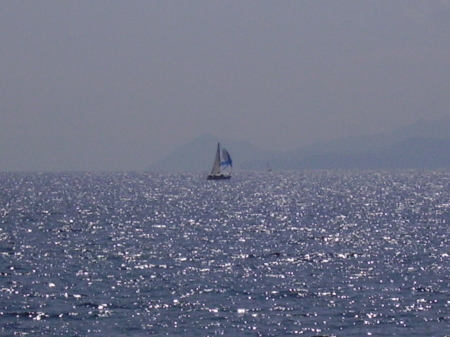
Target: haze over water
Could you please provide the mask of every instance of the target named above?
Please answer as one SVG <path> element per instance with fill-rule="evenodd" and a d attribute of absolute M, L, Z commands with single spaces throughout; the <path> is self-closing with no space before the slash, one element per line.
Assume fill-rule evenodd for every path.
<path fill-rule="evenodd" d="M 238 172 L 230 181 L 210 182 L 202 174 L 110 173 L 0 173 L 0 212 L 1 216 L 0 239 L 0 326 L 1 336 L 145 336 L 149 335 L 168 336 L 290 336 L 446 336 L 449 330 L 449 269 L 450 171 L 301 171 L 297 172 Z"/>
<path fill-rule="evenodd" d="M 294 151 L 319 143 L 350 137 L 383 134 L 420 121 L 434 121 L 449 117 L 450 105 L 450 0 L 400 0 L 378 1 L 367 0 L 313 1 L 282 0 L 225 1 L 85 1 L 2 1 L 0 12 L 0 91 L 2 131 L 0 135 L 0 171 L 98 171 L 139 171 L 157 163 L 178 148 L 208 133 L 218 138 L 247 142 L 269 151 Z"/>

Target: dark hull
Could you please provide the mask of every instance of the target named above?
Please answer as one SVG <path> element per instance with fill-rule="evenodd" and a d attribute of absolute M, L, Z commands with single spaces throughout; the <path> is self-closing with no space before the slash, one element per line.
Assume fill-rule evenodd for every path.
<path fill-rule="evenodd" d="M 231 178 L 231 176 L 229 175 L 225 175 L 219 174 L 221 175 L 209 175 L 207 176 L 207 180 L 227 180 Z"/>

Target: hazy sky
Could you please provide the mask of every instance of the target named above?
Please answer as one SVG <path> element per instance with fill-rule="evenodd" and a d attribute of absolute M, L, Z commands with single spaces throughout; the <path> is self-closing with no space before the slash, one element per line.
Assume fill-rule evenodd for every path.
<path fill-rule="evenodd" d="M 124 1 L 28 1 L 2 0 L 0 4 L 0 170 L 141 170 L 178 146 L 206 133 L 221 137 L 248 141 L 268 149 L 295 149 L 319 140 L 384 131 L 422 119 L 436 119 L 450 115 L 450 0 L 246 0 L 202 1 L 198 0 Z"/>

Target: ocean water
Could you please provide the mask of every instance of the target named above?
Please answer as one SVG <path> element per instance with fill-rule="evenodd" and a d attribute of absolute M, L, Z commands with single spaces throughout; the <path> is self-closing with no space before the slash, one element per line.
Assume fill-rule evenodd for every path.
<path fill-rule="evenodd" d="M 207 181 L 199 174 L 113 173 L 0 173 L 0 300 L 0 336 L 273 336 L 450 336 L 450 171 L 394 171 L 390 172 L 302 171 L 298 172 L 239 172 L 229 181 Z"/>

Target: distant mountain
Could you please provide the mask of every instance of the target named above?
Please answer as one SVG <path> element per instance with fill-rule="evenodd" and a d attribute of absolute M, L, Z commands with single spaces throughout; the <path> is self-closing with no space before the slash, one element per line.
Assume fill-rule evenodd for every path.
<path fill-rule="evenodd" d="M 278 165 L 273 168 L 282 169 L 397 169 L 414 168 L 423 169 L 450 168 L 450 138 L 443 139 L 425 138 L 414 138 L 403 141 L 372 151 L 353 153 L 319 153 L 307 156 L 294 158 L 288 156 L 279 158 Z"/>
<path fill-rule="evenodd" d="M 266 169 L 269 162 L 272 169 L 383 169 L 406 168 L 450 168 L 450 117 L 441 120 L 431 121 L 419 121 L 411 125 L 405 126 L 388 133 L 342 138 L 327 142 L 318 143 L 292 151 L 281 153 L 277 153 L 259 148 L 248 142 L 243 142 L 227 139 L 220 139 L 221 145 L 228 149 L 235 163 L 236 168 L 253 170 Z M 169 155 L 152 166 L 149 170 L 176 171 L 207 171 L 211 168 L 218 138 L 210 135 L 202 135 L 193 141 L 178 148 Z"/>
<path fill-rule="evenodd" d="M 327 142 L 317 143 L 310 146 L 278 155 L 270 160 L 274 169 L 363 169 L 396 168 L 433 168 L 450 167 L 450 117 L 441 120 L 431 121 L 419 121 L 411 125 L 405 126 L 388 133 L 343 138 Z"/>
<path fill-rule="evenodd" d="M 325 142 L 316 143 L 310 146 L 306 147 L 285 154 L 290 157 L 302 157 L 317 154 L 349 154 L 364 153 L 381 150 L 394 144 L 403 142 L 409 139 L 444 139 L 450 136 L 450 117 L 444 119 L 429 121 L 420 120 L 413 124 L 398 128 L 390 132 L 378 134 L 373 134 L 358 136 L 346 137 Z"/>
<path fill-rule="evenodd" d="M 204 134 L 192 141 L 179 147 L 166 157 L 156 163 L 149 168 L 150 170 L 165 171 L 209 171 L 212 167 L 216 149 L 217 143 L 220 142 L 222 147 L 227 148 L 234 162 L 238 164 L 240 169 L 258 169 L 258 167 L 254 167 L 255 163 L 259 162 L 259 158 L 271 158 L 275 156 L 274 152 L 268 151 L 257 147 L 248 142 L 243 142 L 227 139 L 220 139 L 208 134 Z M 245 164 L 246 160 L 250 162 L 251 168 Z"/>

